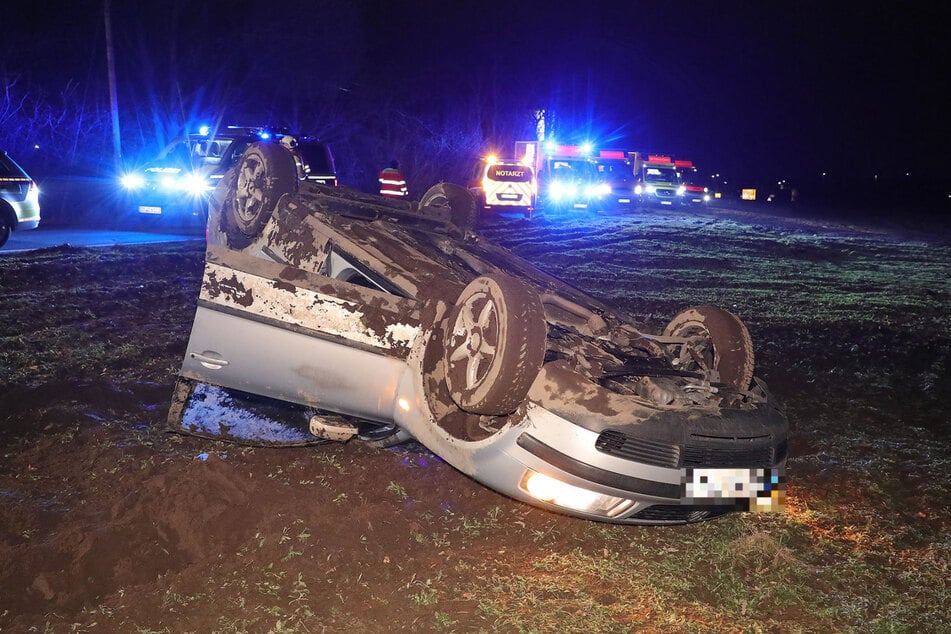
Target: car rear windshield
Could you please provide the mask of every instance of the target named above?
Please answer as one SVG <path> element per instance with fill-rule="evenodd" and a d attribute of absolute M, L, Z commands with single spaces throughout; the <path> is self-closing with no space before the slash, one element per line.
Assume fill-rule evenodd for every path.
<path fill-rule="evenodd" d="M 0 153 L 0 176 L 5 177 L 10 177 L 25 178 L 26 175 L 21 168 L 8 157 L 4 154 Z"/>
<path fill-rule="evenodd" d="M 530 182 L 532 179 L 532 171 L 528 167 L 517 165 L 509 165 L 498 164 L 489 166 L 486 176 L 489 180 L 508 182 Z"/>

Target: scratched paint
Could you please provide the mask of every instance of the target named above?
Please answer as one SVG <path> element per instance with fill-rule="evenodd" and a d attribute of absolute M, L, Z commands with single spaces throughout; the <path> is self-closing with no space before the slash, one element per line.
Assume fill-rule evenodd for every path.
<path fill-rule="evenodd" d="M 385 330 L 378 332 L 366 324 L 371 321 L 358 304 L 318 292 L 257 276 L 213 263 L 207 263 L 199 299 L 221 306 L 248 309 L 261 317 L 340 337 L 358 343 L 384 349 L 408 349 L 419 333 L 418 326 L 400 323 L 388 325 Z"/>

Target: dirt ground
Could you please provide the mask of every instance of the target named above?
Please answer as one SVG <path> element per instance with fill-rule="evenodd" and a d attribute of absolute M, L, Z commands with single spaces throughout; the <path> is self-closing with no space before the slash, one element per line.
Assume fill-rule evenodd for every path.
<path fill-rule="evenodd" d="M 495 218 L 484 233 L 547 271 L 630 312 L 655 329 L 688 304 L 717 304 L 744 318 L 756 344 L 757 372 L 786 406 L 792 432 L 788 470 L 789 512 L 776 515 L 737 515 L 698 525 L 665 528 L 612 526 L 559 516 L 509 500 L 473 482 L 417 445 L 378 450 L 354 443 L 278 449 L 248 448 L 168 433 L 163 426 L 193 316 L 203 260 L 203 242 L 99 249 L 60 248 L 0 257 L 0 632 L 53 632 L 729 631 L 950 631 L 948 573 L 951 464 L 949 453 L 951 250 L 946 232 L 931 235 L 797 217 L 678 209 L 632 214 L 571 212 L 532 219 Z"/>

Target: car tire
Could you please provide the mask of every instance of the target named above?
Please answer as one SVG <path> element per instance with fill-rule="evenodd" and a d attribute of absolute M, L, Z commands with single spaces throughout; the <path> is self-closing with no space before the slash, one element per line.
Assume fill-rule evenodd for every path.
<path fill-rule="evenodd" d="M 473 413 L 494 416 L 510 414 L 523 402 L 542 365 L 546 349 L 547 331 L 543 306 L 538 294 L 526 285 L 507 275 L 494 273 L 475 278 L 462 292 L 449 316 L 443 343 L 443 358 L 446 369 L 446 382 L 451 398 L 460 409 Z"/>
<path fill-rule="evenodd" d="M 223 202 L 221 224 L 231 248 L 245 248 L 259 236 L 274 210 L 278 201 L 283 195 L 296 193 L 298 186 L 296 166 L 292 154 L 277 143 L 255 143 L 247 148 L 236 164 L 236 177 Z"/>
<path fill-rule="evenodd" d="M 0 214 L 0 247 L 6 244 L 6 243 L 10 237 L 12 230 L 11 225 Z"/>
<path fill-rule="evenodd" d="M 679 365 L 681 369 L 700 371 L 707 375 L 708 380 L 729 385 L 739 390 L 747 390 L 752 380 L 754 367 L 754 358 L 752 342 L 747 328 L 740 319 L 728 311 L 712 306 L 696 306 L 683 311 L 674 318 L 664 330 L 664 335 L 689 339 L 691 343 L 682 347 Z"/>
<path fill-rule="evenodd" d="M 478 227 L 479 219 L 479 213 L 475 196 L 465 188 L 451 183 L 441 182 L 431 187 L 424 195 L 420 201 L 420 207 L 426 207 L 449 208 L 450 218 L 453 223 L 464 232 L 474 230 Z"/>

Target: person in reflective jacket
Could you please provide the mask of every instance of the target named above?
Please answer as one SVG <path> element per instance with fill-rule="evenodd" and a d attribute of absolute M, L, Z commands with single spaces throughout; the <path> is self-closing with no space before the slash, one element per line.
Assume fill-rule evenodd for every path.
<path fill-rule="evenodd" d="M 400 199 L 407 197 L 408 193 L 405 179 L 399 169 L 399 161 L 393 160 L 388 167 L 384 168 L 380 173 L 379 177 L 380 187 L 380 193 L 383 197 Z"/>

